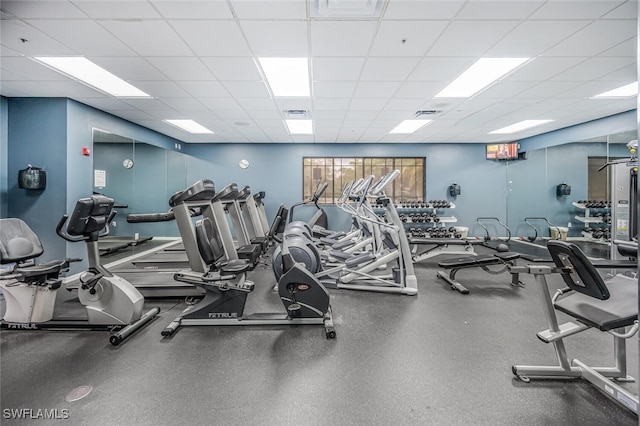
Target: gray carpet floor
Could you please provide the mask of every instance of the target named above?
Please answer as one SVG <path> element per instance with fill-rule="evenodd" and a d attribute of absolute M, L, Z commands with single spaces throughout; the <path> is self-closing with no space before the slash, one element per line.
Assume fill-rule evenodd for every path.
<path fill-rule="evenodd" d="M 537 339 L 535 333 L 546 328 L 534 277 L 523 275 L 524 288 L 511 288 L 509 274 L 491 275 L 478 269 L 461 271 L 457 278 L 471 291 L 467 296 L 454 291 L 435 275 L 441 255 L 416 265 L 420 293 L 415 297 L 331 289 L 337 339 L 326 340 L 322 326 L 183 327 L 171 338 L 161 338 L 160 331 L 186 306 L 183 300 L 147 300 L 146 307 L 160 306 L 162 311 L 155 321 L 118 347 L 110 346 L 106 332 L 78 331 L 2 331 L 0 338 L 0 392 L 3 425 L 379 425 L 638 425 L 637 416 L 623 409 L 583 380 L 539 380 L 526 384 L 515 379 L 510 369 L 513 364 L 555 365 L 553 348 Z M 590 329 L 567 340 L 569 355 L 592 365 L 612 365 L 612 337 Z M 247 312 L 282 310 L 273 290 L 274 279 L 269 267 L 261 266 L 249 274 L 257 287 L 247 303 Z M 11 418 L 10 409 L 49 410 L 69 418 L 56 420 Z M 82 315 L 82 309 L 73 293 L 59 291 L 56 313 Z M 628 341 L 629 374 L 638 377 L 638 341 L 636 336 Z M 76 402 L 65 401 L 70 391 L 81 386 L 91 386 L 93 392 Z M 552 279 L 559 288 L 561 279 Z M 637 390 L 636 383 L 625 385 Z"/>

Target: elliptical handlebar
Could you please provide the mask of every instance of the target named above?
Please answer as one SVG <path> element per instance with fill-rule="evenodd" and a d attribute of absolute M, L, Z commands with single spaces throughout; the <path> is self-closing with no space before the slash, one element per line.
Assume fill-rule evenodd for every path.
<path fill-rule="evenodd" d="M 371 190 L 371 195 L 376 196 L 381 195 L 385 188 L 399 176 L 400 171 L 397 169 L 389 173 L 380 180 Z"/>

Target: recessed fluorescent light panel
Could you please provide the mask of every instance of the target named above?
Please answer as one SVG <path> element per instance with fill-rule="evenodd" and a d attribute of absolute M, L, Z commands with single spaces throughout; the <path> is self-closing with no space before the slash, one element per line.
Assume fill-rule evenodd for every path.
<path fill-rule="evenodd" d="M 604 98 L 625 97 L 638 96 L 638 82 L 635 82 L 597 95 L 593 98 Z"/>
<path fill-rule="evenodd" d="M 414 132 L 425 126 L 434 120 L 427 120 L 409 119 L 403 121 L 395 127 L 388 133 L 393 134 L 409 134 Z"/>
<path fill-rule="evenodd" d="M 55 70 L 80 81 L 92 87 L 117 97 L 151 97 L 147 94 L 94 63 L 83 57 L 48 57 L 41 56 L 32 58 Z"/>
<path fill-rule="evenodd" d="M 489 132 L 489 134 L 509 134 L 518 132 L 527 129 L 541 125 L 555 120 L 546 119 L 544 120 L 524 120 L 506 127 Z"/>
<path fill-rule="evenodd" d="M 195 134 L 214 134 L 214 132 L 194 121 L 189 119 L 168 119 L 164 121 L 172 125 L 190 133 Z"/>
<path fill-rule="evenodd" d="M 308 62 L 308 58 L 258 58 L 272 92 L 275 97 L 310 97 L 310 88 Z"/>
<path fill-rule="evenodd" d="M 313 134 L 313 125 L 312 120 L 306 119 L 297 119 L 293 120 L 284 120 L 288 128 L 289 133 L 293 135 L 295 134 L 308 135 Z"/>
<path fill-rule="evenodd" d="M 434 97 L 439 98 L 448 98 L 471 97 L 524 63 L 530 58 L 481 58 Z"/>

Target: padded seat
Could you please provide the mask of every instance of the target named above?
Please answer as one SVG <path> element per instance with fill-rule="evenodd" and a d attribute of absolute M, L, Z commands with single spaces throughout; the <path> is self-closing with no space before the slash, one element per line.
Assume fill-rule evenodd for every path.
<path fill-rule="evenodd" d="M 480 240 L 472 240 L 456 238 L 438 238 L 416 237 L 409 237 L 408 240 L 409 244 L 423 245 L 433 244 L 438 245 L 475 245 L 480 244 L 484 241 Z"/>
<path fill-rule="evenodd" d="M 491 263 L 498 263 L 500 260 L 494 256 L 487 254 L 488 255 L 466 256 L 458 258 L 447 259 L 439 262 L 438 265 L 441 267 L 448 269 L 456 267 L 472 266 L 477 265 Z"/>
<path fill-rule="evenodd" d="M 605 331 L 632 325 L 638 316 L 637 280 L 624 276 L 617 275 L 606 282 L 610 297 L 606 300 L 599 300 L 581 293 L 573 292 L 558 300 L 554 305 L 556 309 L 577 319 L 587 325 Z"/>

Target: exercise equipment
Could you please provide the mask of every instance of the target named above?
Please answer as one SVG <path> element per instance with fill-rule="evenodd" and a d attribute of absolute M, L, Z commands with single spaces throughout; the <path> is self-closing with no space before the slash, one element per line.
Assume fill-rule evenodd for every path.
<path fill-rule="evenodd" d="M 631 377 L 627 376 L 626 357 L 626 340 L 635 335 L 638 329 L 638 298 L 637 279 L 618 274 L 605 282 L 594 265 L 574 243 L 551 240 L 547 245 L 555 266 L 531 265 L 514 268 L 518 271 L 534 275 L 549 328 L 536 334 L 543 343 L 553 343 L 558 365 L 554 366 L 513 365 L 512 372 L 517 378 L 526 383 L 533 378 L 583 378 L 595 386 L 610 398 L 637 414 L 638 410 L 638 396 L 611 380 L 624 381 L 633 381 Z M 576 359 L 570 360 L 563 341 L 568 337 L 589 329 L 596 329 L 613 335 L 615 367 L 591 367 Z M 546 277 L 559 273 L 567 287 L 557 290 L 553 296 Z M 560 325 L 555 311 L 559 311 L 573 318 Z"/>
<path fill-rule="evenodd" d="M 159 313 L 160 309 L 156 307 L 143 314 L 144 297 L 128 281 L 112 273 L 100 264 L 98 249 L 99 234 L 105 227 L 112 213 L 113 199 L 95 195 L 78 200 L 68 224 L 64 230 L 68 218 L 65 214 L 59 222 L 56 229 L 58 235 L 69 242 L 86 242 L 89 268 L 80 275 L 79 300 L 85 307 L 87 319 L 53 319 L 57 291 L 61 285 L 60 273 L 69 269 L 69 263 L 80 259 L 55 260 L 41 264 L 35 263 L 35 259 L 42 254 L 44 250 L 38 237 L 25 222 L 16 218 L 0 219 L 0 264 L 18 263 L 9 273 L 0 277 L 0 286 L 7 302 L 2 327 L 10 329 L 86 329 L 111 331 L 109 340 L 112 345 L 117 345 L 148 323 Z"/>
<path fill-rule="evenodd" d="M 297 207 L 304 206 L 312 204 L 316 209 L 312 217 L 307 222 L 314 232 L 315 232 L 314 228 L 318 228 L 317 231 L 321 234 L 328 229 L 328 217 L 325 210 L 317 204 L 318 202 L 328 187 L 328 183 L 324 182 L 317 187 L 316 190 L 309 200 L 303 201 L 299 203 L 292 205 L 289 210 L 289 220 L 290 222 L 294 220 L 294 209 Z"/>
<path fill-rule="evenodd" d="M 501 246 L 501 251 L 492 254 L 482 255 L 468 256 L 460 258 L 449 259 L 439 262 L 438 265 L 446 270 L 437 272 L 437 277 L 442 279 L 450 285 L 453 290 L 456 290 L 462 294 L 468 294 L 469 290 L 466 287 L 456 280 L 456 274 L 462 269 L 480 268 L 487 273 L 495 275 L 510 271 L 510 268 L 516 265 L 516 261 L 520 256 L 518 253 L 506 251 Z M 512 273 L 511 287 L 524 287 L 523 281 L 520 281 L 518 273 Z"/>
<path fill-rule="evenodd" d="M 323 325 L 326 338 L 336 338 L 330 303 L 330 295 L 322 284 L 300 264 L 293 260 L 287 248 L 287 240 L 283 240 L 283 254 L 284 272 L 278 283 L 278 294 L 285 309 L 285 313 L 262 313 L 245 315 L 244 310 L 247 297 L 255 288 L 254 283 L 245 279 L 249 266 L 245 260 L 225 260 L 223 248 L 216 228 L 212 220 L 206 217 L 196 223 L 195 233 L 199 250 L 203 259 L 209 268 L 206 272 L 182 271 L 175 274 L 174 279 L 198 286 L 205 290 L 205 297 L 197 303 L 187 308 L 162 331 L 162 335 L 166 337 L 171 336 L 179 327 L 189 325 Z"/>

